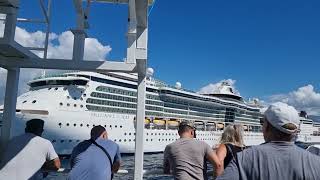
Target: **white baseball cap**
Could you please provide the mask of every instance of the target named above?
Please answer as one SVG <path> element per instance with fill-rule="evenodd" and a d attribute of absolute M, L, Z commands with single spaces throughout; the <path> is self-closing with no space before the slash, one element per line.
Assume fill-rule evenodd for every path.
<path fill-rule="evenodd" d="M 267 110 L 266 110 L 264 114 L 267 121 L 274 127 L 282 132 L 289 134 L 293 134 L 297 132 L 300 123 L 300 119 L 297 111 L 294 107 L 282 102 L 278 102 L 269 106 Z M 292 130 L 285 128 L 282 126 L 289 123 L 294 124 L 296 127 L 296 129 Z"/>

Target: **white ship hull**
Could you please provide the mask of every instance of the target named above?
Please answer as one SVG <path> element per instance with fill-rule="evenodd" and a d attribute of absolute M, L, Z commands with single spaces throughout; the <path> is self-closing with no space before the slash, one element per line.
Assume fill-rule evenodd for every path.
<path fill-rule="evenodd" d="M 94 112 L 78 113 L 64 111 L 66 112 L 53 112 L 49 114 L 55 114 L 51 116 L 41 115 L 43 116 L 17 113 L 17 118 L 13 128 L 13 136 L 23 133 L 26 120 L 33 118 L 42 118 L 45 122 L 45 131 L 42 137 L 49 139 L 53 144 L 58 154 L 67 155 L 71 153 L 74 146 L 80 142 L 89 138 L 90 131 L 93 125 L 101 125 L 107 128 L 109 138 L 119 144 L 121 153 L 134 153 L 135 149 L 135 130 L 133 120 L 134 116 L 130 115 Z M 145 129 L 144 134 L 144 152 L 148 153 L 163 152 L 166 145 L 173 142 L 179 138 L 177 130 L 167 129 Z M 204 141 L 208 144 L 213 147 L 218 144 L 222 133 L 222 131 L 197 131 L 197 139 Z M 254 132 L 244 132 L 244 143 L 248 146 L 262 144 L 264 141 L 262 133 Z M 306 143 L 320 143 L 320 137 L 304 134 L 298 136 L 297 140 Z"/>
<path fill-rule="evenodd" d="M 32 118 L 40 118 L 45 121 L 43 137 L 50 140 L 53 144 L 58 154 L 66 155 L 71 153 L 73 147 L 83 140 L 89 139 L 90 131 L 93 125 L 101 125 L 105 127 L 108 133 L 109 138 L 119 144 L 121 153 L 134 153 L 135 149 L 135 130 L 133 120 L 134 116 L 130 115 L 93 112 L 79 113 L 64 111 L 57 112 L 50 112 L 49 115 L 41 115 L 43 116 L 17 113 L 17 118 L 13 128 L 13 136 L 23 133 L 26 121 Z M 144 134 L 144 152 L 148 153 L 157 152 L 163 152 L 166 145 L 173 142 L 179 138 L 177 130 L 169 129 L 145 129 Z M 222 131 L 197 131 L 197 139 L 204 141 L 211 146 L 213 146 L 219 143 Z M 263 142 L 263 137 L 261 133 L 246 132 L 244 137 L 246 145 L 256 145 Z"/>

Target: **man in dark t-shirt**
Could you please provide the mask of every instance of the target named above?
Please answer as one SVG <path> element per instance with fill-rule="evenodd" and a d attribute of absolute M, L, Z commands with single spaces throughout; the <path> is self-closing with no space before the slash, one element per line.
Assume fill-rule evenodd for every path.
<path fill-rule="evenodd" d="M 231 161 L 225 170 L 223 175 L 217 178 L 219 180 L 267 180 L 282 180 L 286 179 L 295 180 L 305 179 L 310 180 L 317 180 L 320 176 L 320 157 L 312 154 L 305 150 L 300 148 L 294 144 L 294 140 L 299 127 L 300 119 L 296 110 L 292 106 L 288 106 L 287 104 L 278 102 L 280 103 L 271 104 L 264 114 L 264 119 L 262 122 L 263 133 L 266 143 L 257 146 L 253 146 L 237 154 L 237 157 Z"/>

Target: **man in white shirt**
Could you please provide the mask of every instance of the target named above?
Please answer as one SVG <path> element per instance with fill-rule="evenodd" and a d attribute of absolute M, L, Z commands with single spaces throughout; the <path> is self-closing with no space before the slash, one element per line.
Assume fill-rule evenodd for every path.
<path fill-rule="evenodd" d="M 52 145 L 50 141 L 41 137 L 43 130 L 44 125 L 44 121 L 39 119 L 33 119 L 26 122 L 25 134 L 18 136 L 12 138 L 9 143 L 1 159 L 0 166 L 0 179 L 21 180 L 31 179 L 35 177 L 34 175 L 42 168 L 48 170 L 58 170 L 60 167 L 60 162 L 59 158 Z"/>

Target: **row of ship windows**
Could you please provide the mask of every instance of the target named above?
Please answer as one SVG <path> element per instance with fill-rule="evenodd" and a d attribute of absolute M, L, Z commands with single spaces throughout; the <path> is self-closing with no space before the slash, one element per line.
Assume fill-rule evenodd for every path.
<path fill-rule="evenodd" d="M 153 110 L 157 111 L 156 110 L 157 107 L 146 106 L 146 110 L 150 110 L 150 111 L 146 111 L 146 115 L 151 116 L 164 116 L 169 117 L 184 118 L 197 119 L 197 117 L 190 117 L 186 114 L 180 115 L 178 111 L 172 110 L 165 110 L 166 112 L 169 111 L 168 113 L 173 113 L 171 114 L 165 114 L 161 111 L 157 112 L 151 112 Z M 124 109 L 117 108 L 105 107 L 90 105 L 86 105 L 87 109 L 91 111 L 95 111 L 110 112 L 116 113 L 135 114 L 136 112 L 136 110 Z M 209 118 L 216 118 L 216 120 L 221 119 L 225 119 L 225 116 L 221 115 L 212 115 L 200 113 L 190 112 L 189 115 L 204 117 Z M 234 119 L 233 115 L 226 119 L 228 119 L 231 121 L 235 120 Z M 259 119 L 257 118 L 255 119 L 247 119 L 250 121 L 255 122 Z"/>
<path fill-rule="evenodd" d="M 134 110 L 122 109 L 116 108 L 104 107 L 89 105 L 86 106 L 88 110 L 99 111 L 111 112 L 115 112 L 131 114 L 135 114 L 137 112 Z M 134 104 L 121 103 L 117 102 L 106 101 L 102 102 L 103 100 L 90 99 L 90 98 L 86 101 L 89 103 L 95 104 L 99 104 L 106 103 L 102 105 L 106 105 L 115 106 L 121 107 L 121 105 L 126 107 L 127 108 L 136 108 L 136 105 Z M 189 114 L 191 115 L 208 117 L 223 118 L 225 117 L 222 115 L 211 115 L 202 113 L 190 112 Z M 171 110 L 165 109 L 164 112 L 176 114 L 180 114 L 187 115 L 187 112 L 184 112 L 175 110 Z M 163 112 L 163 109 L 158 107 L 148 106 L 146 106 L 146 110 Z M 160 113 L 152 112 L 148 112 L 145 114 L 150 115 L 155 115 L 159 116 L 163 115 Z"/>
<path fill-rule="evenodd" d="M 212 102 L 214 103 L 218 103 L 226 106 L 230 106 L 237 107 L 243 109 L 245 109 L 251 111 L 259 112 L 259 109 L 254 109 L 244 106 L 233 103 L 224 102 L 222 101 L 209 98 L 204 97 L 200 97 L 187 94 L 185 94 L 178 92 L 173 92 L 168 90 L 164 90 L 163 93 L 167 94 L 176 95 L 174 96 L 184 97 L 192 99 L 198 99 L 202 101 Z"/>
<path fill-rule="evenodd" d="M 107 127 L 114 128 L 112 127 L 116 128 L 120 127 L 118 128 L 123 128 L 123 127 L 121 124 L 120 126 L 116 125 L 112 126 L 113 125 L 106 126 L 108 125 L 100 125 L 103 126 L 106 128 Z M 58 124 L 60 127 L 61 128 L 63 124 L 61 122 Z M 85 126 L 84 124 L 79 124 L 80 128 L 81 127 Z M 67 123 L 66 122 L 66 126 L 71 126 L 71 124 Z M 75 123 L 72 125 L 75 127 L 78 125 Z M 88 125 L 87 123 L 86 126 L 86 127 L 90 127 L 89 123 Z M 96 125 L 94 124 L 91 126 L 93 127 Z"/>
<path fill-rule="evenodd" d="M 137 95 L 137 93 L 133 91 L 130 91 L 116 88 L 101 86 L 100 86 L 95 89 L 98 91 L 111 93 L 123 95 L 136 97 Z M 147 99 L 151 99 L 160 100 L 160 97 L 155 95 L 147 94 L 146 93 L 146 97 Z"/>
<path fill-rule="evenodd" d="M 132 91 L 125 90 L 116 88 L 102 86 L 100 86 L 95 89 L 98 91 L 100 91 L 105 92 L 118 94 L 130 96 L 137 96 L 137 93 Z"/>
<path fill-rule="evenodd" d="M 172 136 L 178 136 L 178 133 L 146 133 L 147 136 L 151 135 L 151 136 L 155 135 L 155 136 L 159 135 L 160 137 L 160 135 L 165 136 L 163 135 L 169 136 L 167 135 Z M 114 128 L 112 127 L 117 128 L 123 128 L 123 127 L 121 124 L 120 126 L 116 125 L 112 126 L 113 125 L 101 125 L 104 126 L 106 129 L 107 127 Z M 124 133 L 125 137 L 126 136 L 136 135 L 136 133 Z M 201 133 L 197 135 L 204 136 L 214 136 L 211 134 L 205 134 L 207 133 L 201 134 Z M 63 124 L 61 122 L 58 124 L 60 127 L 61 128 Z M 66 126 L 71 126 L 71 124 L 70 123 L 66 123 Z M 79 124 L 80 127 L 82 127 L 85 125 L 83 124 Z M 75 127 L 78 125 L 75 123 L 72 125 Z M 85 126 L 90 127 L 90 125 L 88 124 Z M 96 126 L 93 123 L 92 127 Z"/>
<path fill-rule="evenodd" d="M 38 101 L 34 100 L 32 102 L 33 104 L 37 102 Z M 27 102 L 27 100 L 25 100 L 22 102 L 23 104 Z"/>
<path fill-rule="evenodd" d="M 117 102 L 105 100 L 96 99 L 88 98 L 86 102 L 88 103 L 95 104 L 103 105 L 114 106 L 119 107 L 132 108 L 136 108 L 137 106 L 136 104 L 132 104 L 121 102 Z"/>
<path fill-rule="evenodd" d="M 91 111 L 99 111 L 106 112 L 121 113 L 130 114 L 134 114 L 137 112 L 134 110 L 122 109 L 118 108 L 102 107 L 100 106 L 86 105 L 87 109 Z"/>
<path fill-rule="evenodd" d="M 116 102 L 104 100 L 94 99 L 89 98 L 88 100 L 87 98 L 87 103 L 95 104 L 112 106 L 130 108 L 134 109 L 138 106 L 136 104 L 132 104 L 120 102 Z M 207 113 L 199 112 L 190 112 L 189 114 L 191 115 L 208 117 L 223 118 L 224 118 L 224 115 L 215 115 Z M 164 109 L 164 113 L 165 112 L 177 114 L 187 115 L 188 113 L 189 112 L 183 111 L 167 109 Z M 152 106 L 146 106 L 146 110 L 158 111 L 162 112 L 164 108 Z M 231 118 L 233 118 L 236 113 L 227 112 L 226 115 L 230 117 Z M 257 116 L 256 116 L 251 117 L 255 119 L 259 118 Z M 70 106 L 70 104 L 67 104 L 67 106 Z M 240 116 L 242 115 L 238 114 L 236 115 Z M 176 108 L 178 107 L 170 106 Z M 62 104 L 61 102 L 60 105 Z M 76 105 L 75 106 L 76 108 Z"/>
<path fill-rule="evenodd" d="M 131 102 L 135 102 L 136 104 L 136 98 L 128 97 L 120 96 L 116 95 L 106 94 L 96 92 L 92 92 L 91 95 L 91 97 L 96 97 L 106 99 L 110 99 L 120 101 Z"/>
<path fill-rule="evenodd" d="M 114 142 L 128 142 L 135 141 L 135 139 L 113 139 Z M 80 140 L 60 140 L 60 143 L 69 142 L 69 143 L 76 142 L 80 142 Z M 159 142 L 164 141 L 173 141 L 177 140 L 177 138 L 173 139 L 175 138 L 171 139 L 170 138 L 168 139 L 158 139 Z M 212 138 L 195 138 L 198 140 L 215 140 Z M 145 139 L 147 142 L 150 141 L 152 142 L 153 140 L 157 140 L 155 139 Z M 55 143 L 57 142 L 57 140 L 53 140 L 50 142 Z"/>
<path fill-rule="evenodd" d="M 55 89 L 53 90 L 57 90 L 60 88 L 58 87 L 54 87 L 56 88 L 49 87 L 48 90 Z M 67 87 L 63 87 L 63 89 L 65 92 L 68 88 Z M 86 94 L 83 94 L 84 97 L 86 97 Z M 67 96 L 68 100 L 70 97 L 71 96 Z M 82 94 L 83 92 L 84 91 L 79 92 Z"/>
<path fill-rule="evenodd" d="M 188 102 L 181 101 L 179 102 L 183 102 L 183 106 L 176 103 L 180 101 L 175 101 L 168 98 L 169 99 L 165 99 L 169 102 L 174 103 L 174 104 L 165 103 L 161 102 L 146 100 L 146 104 L 148 104 L 162 106 L 181 109 L 187 110 L 189 108 L 190 110 L 197 111 L 205 113 L 221 113 L 221 110 L 225 111 L 225 108 L 221 107 L 209 107 L 212 109 L 208 109 L 208 106 L 204 105 L 201 105 Z M 129 102 L 136 102 L 136 98 L 125 97 L 114 95 L 105 94 L 93 92 L 91 95 L 93 97 L 97 97 L 107 99 L 111 99 Z M 131 95 L 136 92 L 124 90 L 114 88 L 106 87 L 101 87 L 101 86 L 96 89 L 105 92 L 109 92 L 126 95 Z M 107 105 L 124 107 L 133 108 L 135 108 L 132 104 L 128 105 L 123 104 L 122 106 L 121 105 L 113 104 L 108 104 L 108 102 L 102 102 L 102 100 L 97 104 L 102 104 Z M 239 115 L 244 113 L 244 111 L 233 109 L 228 109 L 227 115 L 228 114 L 233 114 L 235 113 Z M 155 95 L 147 94 L 147 98 L 150 99 L 155 99 L 160 100 L 160 97 Z M 149 108 L 148 110 L 162 111 L 162 109 L 158 107 L 156 108 Z M 247 112 L 248 115 L 254 115 L 257 113 L 253 112 Z M 191 105 L 204 107 L 202 108 L 192 107 L 187 107 Z M 180 110 L 179 114 L 186 114 L 185 112 L 181 111 Z M 215 109 L 217 110 L 211 110 L 213 109 L 211 108 Z"/>
<path fill-rule="evenodd" d="M 92 94 L 91 92 L 91 97 L 96 97 L 106 99 L 110 99 L 120 101 L 135 103 L 137 102 L 136 98 L 126 97 L 114 95 L 98 93 L 97 92 L 93 92 Z M 146 104 L 156 105 L 161 106 L 163 106 L 163 102 L 156 101 L 146 100 Z"/>
<path fill-rule="evenodd" d="M 58 104 L 61 106 L 65 105 L 61 102 Z M 69 107 L 72 105 L 69 103 L 65 104 Z M 77 104 L 73 104 L 73 107 L 77 107 Z M 85 107 L 81 104 L 80 107 L 81 108 Z"/>
<path fill-rule="evenodd" d="M 257 111 L 259 110 L 249 108 L 244 106 L 239 105 L 232 103 L 223 102 L 209 98 L 198 97 L 196 96 L 185 94 L 177 92 L 173 92 L 166 90 L 164 91 L 162 91 L 166 94 L 170 94 L 182 97 L 185 97 L 193 99 L 198 99 L 206 101 L 214 102 L 219 103 L 226 105 L 235 106 L 241 108 L 247 109 L 248 110 Z M 136 92 L 130 91 L 114 88 L 102 86 L 100 86 L 96 89 L 99 91 L 109 92 L 119 94 L 129 95 L 132 96 L 136 96 Z M 117 82 L 116 84 L 112 81 L 114 83 L 111 83 L 111 80 L 103 80 L 103 81 L 120 86 L 124 85 L 124 87 L 133 88 L 135 89 L 136 86 L 134 85 L 123 83 Z M 160 100 L 160 96 L 156 96 L 151 99 L 155 98 L 158 100 Z M 148 94 L 147 95 L 148 97 Z"/>

